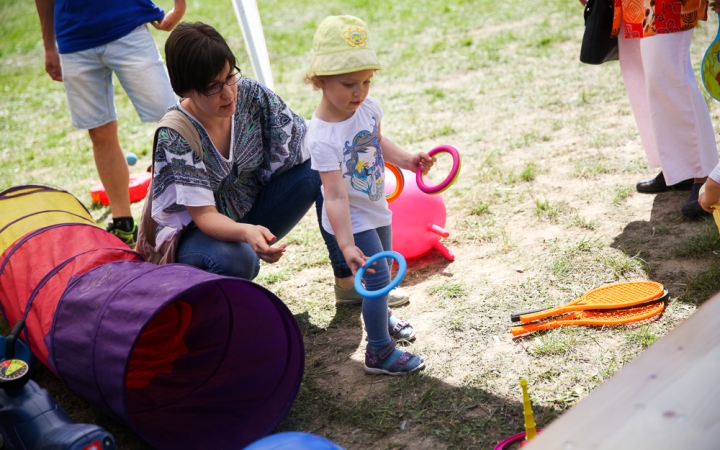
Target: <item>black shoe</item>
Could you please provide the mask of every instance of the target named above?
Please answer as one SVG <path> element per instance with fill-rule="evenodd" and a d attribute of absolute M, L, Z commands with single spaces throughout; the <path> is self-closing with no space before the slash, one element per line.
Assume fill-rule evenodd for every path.
<path fill-rule="evenodd" d="M 700 189 L 703 185 L 703 183 L 694 183 L 691 188 L 691 192 L 690 195 L 681 209 L 682 214 L 686 217 L 695 217 L 709 215 L 711 214 L 707 212 L 699 205 L 698 199 Z"/>
<path fill-rule="evenodd" d="M 661 171 L 657 176 L 651 179 L 643 180 L 637 183 L 636 186 L 637 191 L 641 193 L 655 193 L 676 190 L 691 190 L 694 183 L 694 179 L 689 179 L 673 185 L 671 186 L 666 185 L 663 173 Z"/>

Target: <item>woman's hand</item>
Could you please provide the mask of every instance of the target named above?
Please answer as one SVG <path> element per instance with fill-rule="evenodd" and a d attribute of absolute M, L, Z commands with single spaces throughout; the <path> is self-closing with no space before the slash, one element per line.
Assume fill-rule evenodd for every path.
<path fill-rule="evenodd" d="M 274 263 L 278 261 L 286 250 L 287 244 L 283 244 L 276 247 L 270 246 L 269 243 L 274 242 L 276 238 L 267 228 L 259 225 L 250 225 L 246 231 L 245 240 L 252 248 L 259 258 L 268 263 Z"/>
<path fill-rule="evenodd" d="M 589 0 L 579 0 L 582 5 L 585 6 L 587 5 L 588 1 Z"/>
<path fill-rule="evenodd" d="M 709 3 L 709 7 L 716 13 L 719 13 L 720 15 L 720 2 L 716 2 Z"/>
<path fill-rule="evenodd" d="M 186 206 L 188 211 L 196 226 L 204 233 L 214 239 L 231 242 L 247 242 L 260 259 L 269 263 L 277 262 L 285 251 L 287 244 L 273 247 L 268 244 L 276 241 L 276 238 L 265 226 L 237 223 L 228 217 L 217 212 L 215 206 L 202 206 L 196 207 Z"/>

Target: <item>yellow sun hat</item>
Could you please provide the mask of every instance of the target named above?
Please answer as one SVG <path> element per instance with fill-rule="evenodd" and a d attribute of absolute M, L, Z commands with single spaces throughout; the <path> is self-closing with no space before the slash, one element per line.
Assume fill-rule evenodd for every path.
<path fill-rule="evenodd" d="M 367 24 L 359 18 L 349 15 L 329 16 L 320 23 L 313 40 L 313 59 L 308 76 L 319 76 L 334 75 L 381 68 L 379 60 L 370 42 Z"/>

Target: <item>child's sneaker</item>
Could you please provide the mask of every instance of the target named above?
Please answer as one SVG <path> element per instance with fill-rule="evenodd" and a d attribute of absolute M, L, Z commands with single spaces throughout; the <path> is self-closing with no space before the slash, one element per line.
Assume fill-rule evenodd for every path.
<path fill-rule="evenodd" d="M 408 374 L 424 368 L 425 364 L 422 358 L 409 352 L 401 352 L 395 349 L 396 343 L 392 341 L 387 346 L 377 351 L 373 350 L 370 344 L 367 344 L 366 351 L 364 369 L 366 373 L 375 374 L 384 374 L 394 376 L 400 376 Z M 395 358 L 392 362 L 388 364 L 388 358 Z"/>
<path fill-rule="evenodd" d="M 109 222 L 106 231 L 116 236 L 131 248 L 134 249 L 136 245 L 137 240 L 138 232 L 137 224 L 135 223 L 131 231 L 127 231 L 123 230 L 116 226 L 113 222 Z"/>

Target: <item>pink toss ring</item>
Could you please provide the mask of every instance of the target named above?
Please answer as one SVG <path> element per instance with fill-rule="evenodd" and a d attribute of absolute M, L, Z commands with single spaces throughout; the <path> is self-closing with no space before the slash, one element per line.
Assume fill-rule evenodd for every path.
<path fill-rule="evenodd" d="M 397 166 L 389 163 L 385 163 L 385 167 L 394 175 L 396 181 L 394 189 L 392 193 L 386 195 L 386 201 L 389 203 L 395 200 L 400 194 L 404 188 L 404 177 L 402 173 Z"/>
<path fill-rule="evenodd" d="M 447 178 L 439 184 L 431 187 L 424 184 L 423 177 L 422 168 L 419 166 L 416 173 L 416 183 L 421 191 L 427 194 L 439 194 L 446 190 L 457 178 L 459 174 L 461 163 L 460 155 L 454 147 L 447 145 L 441 145 L 429 151 L 428 155 L 432 157 L 434 155 L 442 152 L 449 153 L 453 159 L 453 166 Z"/>

